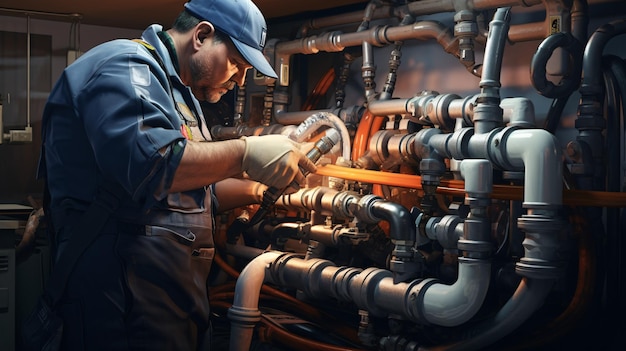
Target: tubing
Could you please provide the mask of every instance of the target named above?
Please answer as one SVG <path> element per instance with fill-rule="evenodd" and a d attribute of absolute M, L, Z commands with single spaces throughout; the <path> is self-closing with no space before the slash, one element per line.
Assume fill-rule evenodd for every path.
<path fill-rule="evenodd" d="M 353 143 L 352 154 L 352 160 L 358 160 L 364 153 L 367 148 L 370 129 L 374 120 L 373 115 L 368 109 L 364 114 L 359 123 L 355 135 Z"/>
<path fill-rule="evenodd" d="M 348 131 L 343 121 L 337 116 L 328 112 L 316 112 L 299 125 L 296 130 L 291 133 L 290 138 L 298 142 L 301 142 L 307 140 L 313 132 L 324 126 L 328 126 L 338 130 L 342 140 L 342 155 L 345 160 L 350 160 L 351 155 L 350 136 Z"/>
<path fill-rule="evenodd" d="M 531 83 L 540 94 L 549 98 L 562 98 L 568 96 L 578 88 L 579 86 L 582 69 L 582 44 L 569 33 L 560 32 L 549 36 L 540 44 L 531 61 Z M 562 48 L 568 54 L 571 65 L 569 72 L 564 72 L 561 80 L 557 86 L 546 78 L 546 66 L 557 48 Z"/>

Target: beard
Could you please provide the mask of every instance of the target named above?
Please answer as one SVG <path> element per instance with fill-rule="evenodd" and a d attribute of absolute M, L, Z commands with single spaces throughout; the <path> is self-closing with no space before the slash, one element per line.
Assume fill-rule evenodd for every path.
<path fill-rule="evenodd" d="M 232 82 L 228 81 L 218 87 L 214 87 L 210 85 L 203 84 L 202 81 L 212 81 L 211 77 L 215 76 L 213 69 L 208 67 L 202 62 L 192 59 L 190 66 L 191 77 L 192 81 L 190 86 L 195 97 L 199 100 L 211 103 L 215 103 L 219 101 L 224 93 L 233 88 Z"/>

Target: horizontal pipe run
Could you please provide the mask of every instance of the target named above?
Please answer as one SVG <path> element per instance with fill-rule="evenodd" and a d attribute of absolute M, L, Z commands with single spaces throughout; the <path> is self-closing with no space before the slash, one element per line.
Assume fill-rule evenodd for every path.
<path fill-rule="evenodd" d="M 318 166 L 315 174 L 325 176 L 332 176 L 348 180 L 359 181 L 376 184 L 394 186 L 415 189 L 421 189 L 421 176 L 405 174 L 374 171 L 361 169 L 350 168 L 331 165 Z M 577 206 L 620 207 L 626 207 L 626 193 L 604 192 L 563 189 L 563 201 L 564 205 Z M 523 187 L 519 186 L 501 185 L 494 185 L 491 198 L 503 200 L 512 200 L 519 201 L 523 200 Z M 450 180 L 442 179 L 441 184 L 437 189 L 437 193 L 447 195 L 460 196 L 464 196 L 464 182 L 459 180 Z"/>

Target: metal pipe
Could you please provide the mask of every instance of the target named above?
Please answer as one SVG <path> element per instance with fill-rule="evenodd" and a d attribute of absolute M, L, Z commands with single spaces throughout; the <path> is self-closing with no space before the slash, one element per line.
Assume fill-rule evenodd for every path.
<path fill-rule="evenodd" d="M 489 25 L 489 38 L 485 49 L 483 66 L 481 79 L 479 84 L 481 91 L 477 98 L 477 103 L 474 109 L 474 117 L 475 133 L 478 134 L 486 133 L 502 125 L 502 111 L 499 106 L 500 100 L 499 90 L 501 85 L 500 78 L 500 74 L 510 19 L 510 8 L 499 8 L 493 18 Z"/>

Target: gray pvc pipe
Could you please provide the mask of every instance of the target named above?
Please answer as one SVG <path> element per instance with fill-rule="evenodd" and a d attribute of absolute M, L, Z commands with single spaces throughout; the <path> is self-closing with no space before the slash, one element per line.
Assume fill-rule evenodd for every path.
<path fill-rule="evenodd" d="M 417 303 L 422 305 L 421 308 L 424 319 L 430 323 L 448 327 L 461 325 L 473 317 L 480 308 L 488 290 L 490 280 L 491 268 L 491 262 L 484 260 L 475 260 L 459 258 L 459 265 L 458 278 L 454 284 L 450 285 L 438 283 L 427 286 L 422 299 Z M 421 290 L 422 286 L 417 286 L 415 290 Z"/>
<path fill-rule="evenodd" d="M 479 350 L 487 346 L 509 334 L 517 328 L 541 307 L 553 284 L 553 280 L 545 280 L 524 278 L 513 295 L 494 317 L 474 327 L 469 327 L 466 332 L 468 338 L 460 342 L 445 346 L 437 346 L 436 348 L 420 347 L 419 351 L 441 350 L 452 351 L 468 351 Z"/>
<path fill-rule="evenodd" d="M 515 130 L 510 133 L 505 129 L 496 135 L 491 145 L 493 150 L 499 153 L 505 161 L 503 165 L 511 164 L 510 170 L 524 170 L 525 178 L 523 207 L 544 208 L 562 204 L 562 155 L 558 141 L 554 135 L 542 129 L 521 129 Z"/>
<path fill-rule="evenodd" d="M 427 321 L 434 324 L 445 326 L 457 326 L 469 320 L 480 308 L 488 290 L 491 272 L 491 264 L 489 260 L 477 259 L 470 259 L 462 257 L 459 261 L 459 269 L 457 281 L 453 285 L 439 284 L 429 284 L 426 280 L 415 288 L 419 291 L 423 289 L 420 285 L 425 285 L 425 291 L 422 296 L 422 309 L 422 314 Z M 488 160 L 464 160 L 461 164 L 461 173 L 465 179 L 465 190 L 468 196 L 487 199 L 492 191 L 492 167 Z M 483 241 L 489 238 L 488 226 L 484 226 L 485 230 L 464 230 L 463 239 L 473 242 Z M 477 205 L 470 204 L 475 209 Z M 467 228 L 477 228 L 475 225 Z"/>

